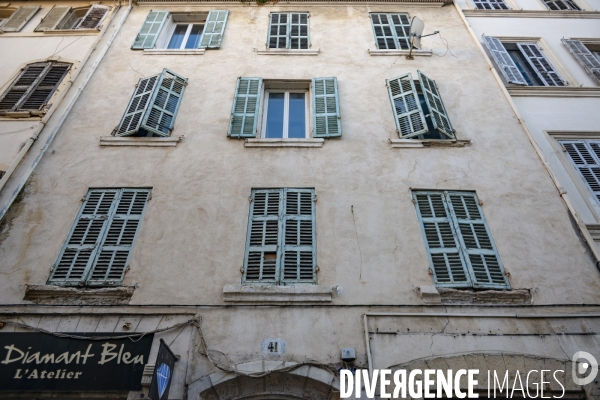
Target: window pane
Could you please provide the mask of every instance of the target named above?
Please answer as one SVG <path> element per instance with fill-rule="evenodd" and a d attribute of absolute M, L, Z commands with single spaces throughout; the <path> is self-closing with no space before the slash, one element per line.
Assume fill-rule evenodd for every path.
<path fill-rule="evenodd" d="M 186 49 L 193 49 L 198 48 L 199 42 L 204 26 L 199 24 L 194 24 L 192 27 L 188 40 L 185 46 Z"/>
<path fill-rule="evenodd" d="M 288 138 L 305 138 L 306 134 L 305 121 L 305 93 L 290 93 L 289 98 L 289 121 Z"/>
<path fill-rule="evenodd" d="M 284 106 L 284 93 L 275 93 L 269 92 L 268 105 L 265 138 L 283 138 L 283 128 Z"/>
<path fill-rule="evenodd" d="M 185 24 L 177 24 L 170 41 L 168 47 L 168 49 L 177 49 L 181 48 L 182 43 L 186 32 L 189 25 Z"/>

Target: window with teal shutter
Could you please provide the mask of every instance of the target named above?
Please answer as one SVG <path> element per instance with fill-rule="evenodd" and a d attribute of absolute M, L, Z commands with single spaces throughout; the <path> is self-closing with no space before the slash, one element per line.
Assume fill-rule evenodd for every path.
<path fill-rule="evenodd" d="M 316 283 L 316 239 L 314 189 L 306 189 L 282 188 L 284 189 L 256 189 L 252 191 L 244 265 L 243 282 L 249 284 L 256 283 L 285 285 L 299 283 Z"/>
<path fill-rule="evenodd" d="M 159 11 L 151 10 L 148 14 L 132 46 L 132 49 L 149 49 L 153 48 L 156 42 L 165 22 L 169 16 L 169 11 Z"/>
<path fill-rule="evenodd" d="M 433 123 L 434 129 L 445 135 L 449 138 L 454 139 L 454 132 L 439 92 L 435 81 L 429 78 L 419 70 L 418 72 L 419 82 L 427 104 L 429 110 L 432 115 L 431 119 Z"/>
<path fill-rule="evenodd" d="M 200 47 L 210 49 L 216 49 L 220 48 L 221 43 L 225 28 L 229 12 L 226 10 L 213 10 L 209 12 L 202 36 Z"/>
<path fill-rule="evenodd" d="M 504 269 L 475 193 L 471 192 L 447 191 L 416 191 L 412 193 L 425 242 L 425 246 L 429 257 L 429 262 L 435 285 L 439 287 L 467 288 L 510 289 L 510 284 L 506 278 Z"/>
<path fill-rule="evenodd" d="M 580 140 L 566 140 L 560 141 L 571 161 L 598 204 L 600 205 L 600 141 Z"/>
<path fill-rule="evenodd" d="M 260 100 L 260 96 L 262 89 L 262 78 L 254 78 L 240 77 L 237 81 L 228 133 L 228 136 L 235 138 L 252 138 L 256 137 L 258 115 Z"/>
<path fill-rule="evenodd" d="M 397 49 L 408 50 L 410 47 L 410 26 L 411 22 L 408 13 L 370 13 L 373 31 L 375 39 L 378 49 Z"/>
<path fill-rule="evenodd" d="M 329 78 L 312 78 L 312 92 L 314 137 L 322 137 L 324 138 L 341 136 L 341 124 L 337 80 L 334 76 Z"/>
<path fill-rule="evenodd" d="M 387 80 L 388 95 L 389 95 L 395 119 L 398 135 L 402 138 L 409 139 L 428 132 L 425 116 L 421 107 L 416 88 L 411 73 L 408 73 L 399 77 Z"/>
<path fill-rule="evenodd" d="M 132 247 L 135 241 L 150 193 L 150 189 L 90 189 L 88 193 L 48 280 L 48 284 L 74 286 L 86 285 L 91 286 L 105 286 L 120 285 L 128 265 Z"/>
<path fill-rule="evenodd" d="M 281 49 L 307 49 L 310 47 L 309 28 L 309 14 L 304 12 L 291 12 L 287 13 L 270 13 L 269 28 L 267 40 L 267 47 Z"/>

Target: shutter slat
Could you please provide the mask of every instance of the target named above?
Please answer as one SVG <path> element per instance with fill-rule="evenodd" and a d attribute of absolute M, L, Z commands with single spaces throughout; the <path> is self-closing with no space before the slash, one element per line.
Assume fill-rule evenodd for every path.
<path fill-rule="evenodd" d="M 160 76 L 151 98 L 140 127 L 159 136 L 170 136 L 183 96 L 185 88 L 188 79 L 178 75 L 171 71 L 164 69 Z"/>
<path fill-rule="evenodd" d="M 400 138 L 411 138 L 428 132 L 424 114 L 421 108 L 414 82 L 410 73 L 397 77 L 387 81 L 388 92 L 395 118 L 396 127 Z"/>
<path fill-rule="evenodd" d="M 283 253 L 281 282 L 285 284 L 296 283 L 315 283 L 316 279 L 315 273 L 316 267 L 316 245 L 315 240 L 316 236 L 315 227 L 314 192 L 310 189 L 285 189 L 283 228 L 284 233 L 282 249 Z"/>
<path fill-rule="evenodd" d="M 221 44 L 227 20 L 229 12 L 228 10 L 211 10 L 208 15 L 200 43 L 200 48 L 215 49 L 219 49 Z"/>
<path fill-rule="evenodd" d="M 452 139 L 455 139 L 454 130 L 451 125 L 450 121 L 444 106 L 435 81 L 429 78 L 418 69 L 419 82 L 427 104 L 432 115 L 431 119 L 435 128 L 440 132 Z"/>
<path fill-rule="evenodd" d="M 539 78 L 545 86 L 566 86 L 567 84 L 561 77 L 543 53 L 537 44 L 533 43 L 528 43 L 518 42 L 517 45 L 528 62 Z"/>
<path fill-rule="evenodd" d="M 41 21 L 39 25 L 33 31 L 41 31 L 52 30 L 57 29 L 57 26 L 61 23 L 63 19 L 73 8 L 69 6 L 57 6 L 55 5 Z"/>
<path fill-rule="evenodd" d="M 293 13 L 289 13 L 289 41 L 288 41 L 290 49 L 308 49 L 310 41 L 309 40 L 309 32 L 308 13 L 295 13 L 291 12 Z"/>
<path fill-rule="evenodd" d="M 228 132 L 228 136 L 235 138 L 251 138 L 256 137 L 256 134 L 260 97 L 262 89 L 262 78 L 250 78 L 240 77 L 237 82 Z"/>
<path fill-rule="evenodd" d="M 527 83 L 511 57 L 499 39 L 492 37 L 483 35 L 484 42 L 483 42 L 492 56 L 498 68 L 508 83 L 523 85 L 527 85 Z"/>
<path fill-rule="evenodd" d="M 74 29 L 97 29 L 100 25 L 108 13 L 111 7 L 97 4 L 93 4 L 90 8 L 86 14 L 77 25 Z"/>
<path fill-rule="evenodd" d="M 20 31 L 42 6 L 36 5 L 33 6 L 22 6 L 15 10 L 8 19 L 4 23 L 0 28 L 1 31 L 8 32 L 16 32 Z"/>
<path fill-rule="evenodd" d="M 161 74 L 140 79 L 116 131 L 115 136 L 129 136 L 137 133 L 142 123 L 142 119 L 149 106 L 151 98 L 160 76 Z"/>
<path fill-rule="evenodd" d="M 339 106 L 339 100 L 337 80 L 334 76 L 329 78 L 312 78 L 312 94 L 314 137 L 321 137 L 325 138 L 341 136 L 341 122 Z"/>
<path fill-rule="evenodd" d="M 168 11 L 151 11 L 148 14 L 131 48 L 134 49 L 153 49 L 165 22 L 170 14 Z"/>
<path fill-rule="evenodd" d="M 596 82 L 596 83 L 600 84 L 600 61 L 581 41 L 572 39 L 561 39 L 578 62 L 583 66 L 586 71 Z"/>

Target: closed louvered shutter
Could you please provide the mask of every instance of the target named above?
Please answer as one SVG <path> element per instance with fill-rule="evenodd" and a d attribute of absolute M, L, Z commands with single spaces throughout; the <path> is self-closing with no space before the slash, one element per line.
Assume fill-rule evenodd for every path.
<path fill-rule="evenodd" d="M 13 111 L 24 101 L 26 97 L 33 89 L 50 66 L 50 63 L 35 63 L 27 65 L 3 95 L 0 101 L 0 110 L 5 111 Z"/>
<path fill-rule="evenodd" d="M 370 14 L 375 39 L 378 49 L 401 49 L 408 50 L 410 47 L 410 22 L 409 15 L 404 13 L 391 14 L 375 13 Z"/>
<path fill-rule="evenodd" d="M 572 39 L 560 39 L 567 47 L 577 60 L 584 68 L 588 73 L 596 82 L 596 83 L 600 84 L 600 61 L 581 41 Z"/>
<path fill-rule="evenodd" d="M 484 43 L 490 53 L 503 76 L 508 83 L 523 85 L 527 85 L 527 83 L 516 65 L 499 39 L 492 37 L 483 35 Z"/>
<path fill-rule="evenodd" d="M 392 108 L 394 113 L 395 121 L 398 133 L 400 138 L 411 138 L 428 132 L 424 114 L 421 108 L 414 82 L 410 73 L 388 80 L 387 85 Z"/>
<path fill-rule="evenodd" d="M 87 284 L 103 286 L 108 285 L 121 285 L 130 257 L 132 247 L 138 232 L 141 221 L 150 192 L 149 190 L 141 190 L 123 189 L 120 193 L 115 206 L 98 251 Z"/>
<path fill-rule="evenodd" d="M 52 95 L 60 84 L 70 68 L 71 64 L 65 64 L 53 63 L 42 78 L 28 96 L 27 98 L 19 108 L 21 110 L 41 110 L 44 105 L 46 105 Z"/>
<path fill-rule="evenodd" d="M 451 125 L 450 121 L 444 106 L 435 81 L 429 78 L 420 71 L 418 71 L 419 81 L 427 104 L 432 115 L 432 120 L 434 127 L 440 132 L 452 139 L 455 139 L 454 130 Z"/>
<path fill-rule="evenodd" d="M 503 10 L 510 9 L 504 1 L 505 0 L 473 0 L 474 3 L 477 9 L 492 10 Z"/>
<path fill-rule="evenodd" d="M 282 189 L 271 189 L 269 190 L 254 190 L 252 195 L 247 236 L 243 281 L 248 282 L 277 283 L 279 279 L 280 254 L 279 250 L 280 236 L 282 229 L 282 217 L 284 193 Z"/>
<path fill-rule="evenodd" d="M 288 37 L 289 17 L 288 13 L 271 13 L 270 18 L 269 29 L 267 41 L 268 48 L 288 48 Z"/>
<path fill-rule="evenodd" d="M 34 31 L 41 31 L 52 30 L 57 29 L 57 27 L 62 21 L 65 16 L 70 12 L 71 12 L 72 8 L 68 6 L 53 6 L 46 16 L 41 20 L 40 24 L 36 27 Z"/>
<path fill-rule="evenodd" d="M 153 48 L 164 25 L 170 13 L 167 11 L 151 11 L 148 14 L 131 48 L 134 49 L 149 49 Z"/>
<path fill-rule="evenodd" d="M 474 193 L 462 192 L 449 192 L 445 195 L 457 225 L 462 248 L 466 252 L 465 257 L 470 265 L 471 279 L 474 287 L 504 289 L 509 288 L 509 284 L 505 276 L 504 270 L 477 199 Z"/>
<path fill-rule="evenodd" d="M 289 35 L 290 35 L 289 42 L 289 49 L 308 49 L 310 41 L 309 38 L 309 34 L 308 13 L 290 13 L 289 20 L 290 20 Z"/>
<path fill-rule="evenodd" d="M 240 77 L 237 82 L 231 117 L 228 132 L 228 136 L 235 138 L 252 138 L 256 137 L 256 133 L 258 116 L 258 111 L 260 100 L 260 96 L 262 89 L 262 78 L 248 78 Z"/>
<path fill-rule="evenodd" d="M 569 157 L 588 187 L 595 199 L 600 205 L 600 142 L 590 141 L 563 141 L 559 142 L 564 146 Z"/>
<path fill-rule="evenodd" d="M 337 80 L 334 76 L 330 78 L 313 78 L 312 83 L 313 122 L 314 126 L 314 131 L 313 136 L 326 138 L 331 137 L 337 137 L 341 136 L 341 126 Z"/>
<path fill-rule="evenodd" d="M 581 8 L 572 0 L 543 0 L 544 4 L 551 10 L 581 10 Z"/>
<path fill-rule="evenodd" d="M 228 16 L 228 10 L 213 10 L 209 12 L 204 28 L 200 44 L 200 48 L 216 49 L 220 48 Z"/>
<path fill-rule="evenodd" d="M 282 272 L 281 283 L 288 284 L 300 282 L 307 283 L 315 283 L 316 258 L 314 196 L 313 191 L 309 189 L 285 189 L 283 224 L 282 265 Z"/>
<path fill-rule="evenodd" d="M 171 71 L 164 69 L 159 79 L 142 122 L 141 128 L 160 136 L 170 136 L 172 128 L 173 129 L 176 116 L 181 103 L 184 91 L 187 84 L 187 79 L 178 75 Z"/>
<path fill-rule="evenodd" d="M 118 127 L 114 136 L 127 136 L 135 134 L 139 130 L 145 113 L 148 107 L 155 88 L 161 74 L 140 79 L 137 86 Z"/>
<path fill-rule="evenodd" d="M 517 45 L 528 62 L 545 86 L 566 86 L 567 84 L 562 78 L 542 52 L 536 43 L 525 43 L 519 42 Z"/>
<path fill-rule="evenodd" d="M 77 25 L 74 29 L 94 29 L 98 28 L 110 9 L 110 7 L 96 4 L 93 4 L 90 8 L 86 14 Z"/>
<path fill-rule="evenodd" d="M 34 15 L 42 6 L 37 5 L 32 6 L 22 6 L 12 13 L 11 15 L 4 23 L 0 28 L 3 32 L 17 32 L 21 30 L 25 25 Z"/>

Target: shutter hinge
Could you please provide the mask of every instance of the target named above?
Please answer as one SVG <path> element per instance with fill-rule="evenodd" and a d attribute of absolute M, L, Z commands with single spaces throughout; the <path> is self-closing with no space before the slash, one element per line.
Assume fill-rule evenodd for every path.
<path fill-rule="evenodd" d="M 484 204 L 482 200 L 479 200 L 478 203 L 480 206 L 484 206 L 482 205 Z"/>
<path fill-rule="evenodd" d="M 318 265 L 317 264 L 315 271 L 317 274 L 320 270 L 320 269 Z"/>
<path fill-rule="evenodd" d="M 243 275 L 244 271 L 243 265 L 240 269 L 240 273 L 242 273 Z"/>
<path fill-rule="evenodd" d="M 509 273 L 511 272 L 505 271 L 505 276 L 509 278 L 510 278 L 511 274 Z"/>
<path fill-rule="evenodd" d="M 417 204 L 417 200 L 413 198 L 412 201 L 413 204 Z"/>
<path fill-rule="evenodd" d="M 151 191 L 147 200 L 148 201 L 150 201 L 152 198 L 152 193 Z"/>
<path fill-rule="evenodd" d="M 253 196 L 249 196 L 248 199 L 249 202 L 253 202 L 254 198 Z"/>
<path fill-rule="evenodd" d="M 563 144 L 561 143 L 559 143 L 563 152 L 567 152 L 567 150 Z"/>
<path fill-rule="evenodd" d="M 315 193 L 313 200 L 314 203 L 318 202 L 317 201 L 317 196 Z"/>
<path fill-rule="evenodd" d="M 431 268 L 428 269 L 428 274 L 431 275 L 433 275 L 433 272 Z"/>
<path fill-rule="evenodd" d="M 81 202 L 85 202 L 86 198 L 86 196 L 84 196 L 81 198 Z"/>

